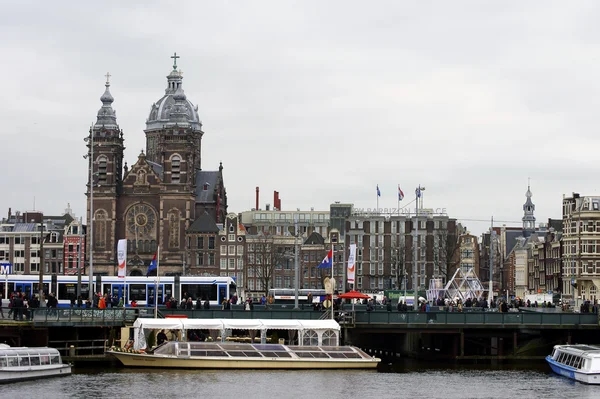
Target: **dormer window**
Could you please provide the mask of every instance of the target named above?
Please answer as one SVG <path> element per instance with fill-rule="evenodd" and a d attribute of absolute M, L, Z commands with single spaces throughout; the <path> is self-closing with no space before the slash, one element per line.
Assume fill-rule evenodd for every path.
<path fill-rule="evenodd" d="M 203 186 L 203 190 L 206 191 L 207 191 L 210 184 L 207 182 L 205 182 Z"/>
<path fill-rule="evenodd" d="M 171 182 L 174 183 L 180 183 L 180 175 L 181 161 L 181 157 L 178 155 L 173 155 L 171 159 Z"/>

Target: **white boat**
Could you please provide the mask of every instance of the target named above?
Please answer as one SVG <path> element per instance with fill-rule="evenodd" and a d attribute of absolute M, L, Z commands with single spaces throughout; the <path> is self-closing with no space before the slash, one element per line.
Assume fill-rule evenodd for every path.
<path fill-rule="evenodd" d="M 71 366 L 68 364 L 63 364 L 60 354 L 57 349 L 45 347 L 11 347 L 4 344 L 0 344 L 0 383 L 4 383 L 35 379 L 39 379 L 60 376 L 66 376 L 71 374 Z"/>
<path fill-rule="evenodd" d="M 600 384 L 600 346 L 588 345 L 555 345 L 551 354 L 545 358 L 554 372 L 562 376 L 587 384 Z"/>
<path fill-rule="evenodd" d="M 203 369 L 276 369 L 280 370 L 297 369 L 375 369 L 380 360 L 353 346 L 339 346 L 340 325 L 333 320 L 275 320 L 253 319 L 146 319 L 138 318 L 134 324 L 134 345 L 130 348 L 126 347 L 114 348 L 107 352 L 114 356 L 125 366 L 132 367 L 184 368 Z M 182 332 L 180 339 L 166 342 L 153 350 L 146 350 L 146 335 L 152 330 L 174 330 Z M 232 333 L 237 330 L 247 332 L 252 336 L 260 334 L 260 343 L 246 343 L 234 342 Z M 191 330 L 209 331 L 207 341 L 191 341 L 186 339 L 186 332 Z M 267 331 L 287 330 L 289 339 L 280 338 L 277 343 L 267 343 Z M 291 340 L 295 345 L 288 345 Z"/>

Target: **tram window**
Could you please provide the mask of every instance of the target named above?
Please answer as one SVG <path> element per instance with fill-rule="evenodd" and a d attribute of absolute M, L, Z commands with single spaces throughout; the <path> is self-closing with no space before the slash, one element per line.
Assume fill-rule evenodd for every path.
<path fill-rule="evenodd" d="M 217 285 L 210 284 L 181 284 L 181 295 L 183 296 L 185 292 L 194 299 L 200 298 L 201 299 L 217 300 Z"/>
<path fill-rule="evenodd" d="M 164 297 L 171 297 L 173 294 L 173 288 L 172 284 L 164 284 Z"/>
<path fill-rule="evenodd" d="M 129 286 L 130 296 L 130 300 L 142 301 L 146 301 L 146 284 L 132 284 Z"/>
<path fill-rule="evenodd" d="M 73 298 L 76 297 L 76 293 L 77 285 L 74 283 L 60 283 L 59 281 L 58 286 L 58 298 L 56 299 L 63 300 L 70 300 L 73 296 Z"/>
<path fill-rule="evenodd" d="M 42 284 L 44 295 L 47 296 L 48 296 L 49 290 L 49 285 L 48 283 L 44 283 Z M 33 290 L 35 294 L 39 293 L 39 283 L 33 283 Z"/>

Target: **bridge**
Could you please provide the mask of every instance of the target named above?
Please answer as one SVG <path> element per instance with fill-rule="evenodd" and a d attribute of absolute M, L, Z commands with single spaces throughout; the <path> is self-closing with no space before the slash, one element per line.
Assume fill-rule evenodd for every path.
<path fill-rule="evenodd" d="M 549 352 L 552 345 L 559 343 L 596 343 L 599 326 L 598 314 L 589 313 L 571 313 L 559 311 L 532 311 L 524 309 L 518 312 L 503 313 L 473 309 L 463 312 L 401 312 L 379 309 L 370 312 L 360 309 L 337 312 L 335 316 L 342 326 L 344 341 L 383 354 L 398 355 L 447 357 L 453 359 L 489 359 L 541 357 Z M 154 317 L 154 308 L 122 308 L 104 309 L 66 308 L 50 309 L 32 309 L 29 321 L 17 322 L 0 320 L 0 337 L 11 337 L 13 342 L 33 346 L 33 344 L 21 340 L 27 330 L 36 331 L 35 335 L 39 336 L 41 331 L 46 331 L 46 341 L 35 341 L 36 345 L 56 345 L 68 347 L 71 343 L 85 340 L 110 341 L 121 335 L 121 328 L 130 325 L 139 317 Z M 330 318 L 331 313 L 309 310 L 294 310 L 291 306 L 272 305 L 263 307 L 257 306 L 251 311 L 235 308 L 227 311 L 216 307 L 209 310 L 160 309 L 159 317 L 217 318 L 310 319 Z M 76 348 L 78 354 L 83 352 Z"/>

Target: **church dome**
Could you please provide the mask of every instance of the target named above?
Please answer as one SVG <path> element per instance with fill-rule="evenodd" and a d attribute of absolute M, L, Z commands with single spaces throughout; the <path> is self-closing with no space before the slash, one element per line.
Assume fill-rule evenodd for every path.
<path fill-rule="evenodd" d="M 179 127 L 190 128 L 194 131 L 201 131 L 202 124 L 199 118 L 198 111 L 198 107 L 188 100 L 182 88 L 182 73 L 176 69 L 176 63 L 173 69 L 167 77 L 168 83 L 164 96 L 152 105 L 149 116 L 146 122 L 146 131 L 159 130 L 168 127 L 172 127 L 176 125 Z"/>

